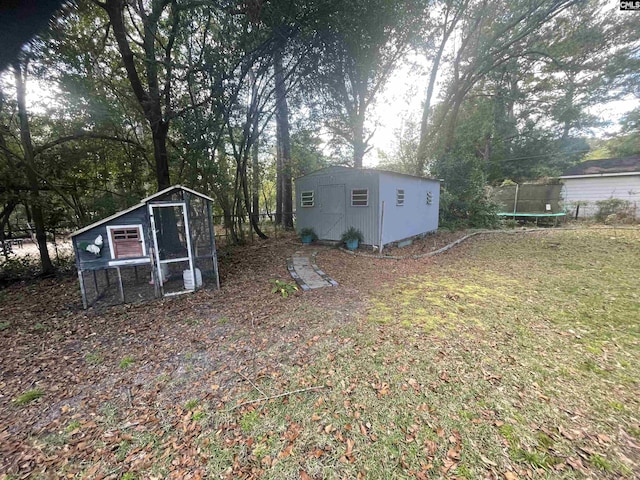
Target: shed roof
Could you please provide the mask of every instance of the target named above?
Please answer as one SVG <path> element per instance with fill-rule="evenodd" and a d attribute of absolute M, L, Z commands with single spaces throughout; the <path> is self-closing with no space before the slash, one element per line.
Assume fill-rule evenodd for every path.
<path fill-rule="evenodd" d="M 383 173 L 400 176 L 420 179 L 425 180 L 438 181 L 440 180 L 430 177 L 418 176 L 402 173 L 386 170 L 377 169 L 371 168 L 358 168 L 347 166 L 339 165 L 335 165 L 322 168 L 298 177 L 294 180 L 308 176 L 313 175 L 320 174 L 325 171 L 360 171 L 370 173 Z"/>
<path fill-rule="evenodd" d="M 175 185 L 167 188 L 143 199 L 137 204 L 130 207 L 82 228 L 72 233 L 71 237 L 78 235 L 98 226 L 120 217 L 139 208 L 144 206 L 153 200 L 164 195 L 169 194 L 177 190 L 185 191 L 202 198 L 210 201 L 214 201 L 213 199 L 190 188 L 179 185 Z"/>
<path fill-rule="evenodd" d="M 627 175 L 633 173 L 640 173 L 640 155 L 634 155 L 634 156 L 585 161 L 574 166 L 567 170 L 560 178 L 580 176 L 604 176 Z"/>

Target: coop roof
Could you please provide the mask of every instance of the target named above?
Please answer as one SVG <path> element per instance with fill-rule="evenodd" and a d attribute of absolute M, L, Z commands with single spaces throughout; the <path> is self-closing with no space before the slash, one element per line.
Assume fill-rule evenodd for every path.
<path fill-rule="evenodd" d="M 183 186 L 179 185 L 175 185 L 167 188 L 143 199 L 137 204 L 91 224 L 76 231 L 71 234 L 72 237 L 85 232 L 103 224 L 107 223 L 124 215 L 146 205 L 152 201 L 158 198 L 171 193 L 177 190 L 181 190 L 197 196 L 206 200 L 213 201 L 213 199 L 205 195 Z"/>
<path fill-rule="evenodd" d="M 560 178 L 586 177 L 597 176 L 614 176 L 640 174 L 640 155 L 635 155 L 627 157 L 585 161 L 572 167 L 563 174 Z"/>

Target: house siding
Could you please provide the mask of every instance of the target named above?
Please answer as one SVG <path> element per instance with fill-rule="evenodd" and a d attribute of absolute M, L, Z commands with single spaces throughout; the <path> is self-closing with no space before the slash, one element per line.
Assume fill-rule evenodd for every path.
<path fill-rule="evenodd" d="M 596 202 L 613 198 L 629 201 L 635 209 L 636 218 L 640 217 L 638 209 L 640 205 L 640 175 L 625 175 L 623 176 L 597 177 L 583 178 L 569 178 L 563 179 L 562 195 L 566 211 L 571 215 L 575 216 L 576 209 L 579 204 L 579 218 L 593 217 L 598 211 Z"/>

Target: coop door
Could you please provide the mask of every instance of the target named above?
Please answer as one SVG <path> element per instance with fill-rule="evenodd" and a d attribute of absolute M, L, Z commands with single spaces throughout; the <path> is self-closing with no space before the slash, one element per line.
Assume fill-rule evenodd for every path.
<path fill-rule="evenodd" d="M 192 250 L 186 204 L 181 202 L 173 203 L 150 204 L 149 209 L 153 234 L 155 267 L 157 273 L 156 278 L 160 285 L 160 290 L 163 296 L 174 295 L 194 291 L 196 284 Z"/>

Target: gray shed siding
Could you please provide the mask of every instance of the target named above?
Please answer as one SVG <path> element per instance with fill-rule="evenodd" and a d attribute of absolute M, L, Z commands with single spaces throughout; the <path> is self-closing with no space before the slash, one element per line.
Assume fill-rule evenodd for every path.
<path fill-rule="evenodd" d="M 330 167 L 296 179 L 296 216 L 298 229 L 307 228 L 313 228 L 320 239 L 338 241 L 345 230 L 352 226 L 361 231 L 364 237 L 364 244 L 377 244 L 378 232 L 378 172 L 360 171 L 345 167 Z M 368 189 L 368 206 L 352 206 L 351 197 L 353 189 Z M 314 191 L 314 207 L 302 207 L 301 202 L 301 196 L 303 191 Z"/>
<path fill-rule="evenodd" d="M 142 225 L 143 234 L 147 256 L 149 255 L 149 249 L 152 244 L 150 225 L 146 206 L 142 206 L 109 222 L 97 226 L 74 237 L 73 238 L 73 245 L 77 256 L 80 269 L 85 270 L 94 270 L 98 269 L 109 268 L 108 263 L 113 259 L 109 244 L 107 226 L 124 225 Z M 102 235 L 104 243 L 99 257 L 89 252 L 78 249 L 78 244 L 85 241 L 92 244 L 98 235 Z"/>
<path fill-rule="evenodd" d="M 380 202 L 385 201 L 383 221 L 383 245 L 437 230 L 438 226 L 440 186 L 439 181 L 389 173 L 380 172 Z M 404 189 L 404 206 L 397 206 L 397 189 Z M 432 201 L 430 205 L 426 203 L 428 191 L 432 192 Z"/>
<path fill-rule="evenodd" d="M 365 244 L 376 245 L 380 243 L 381 206 L 384 199 L 385 206 L 382 244 L 386 244 L 436 230 L 438 226 L 438 211 L 440 187 L 439 181 L 381 171 L 343 167 L 329 167 L 296 179 L 295 185 L 297 228 L 313 228 L 320 239 L 337 241 L 345 230 L 352 226 L 363 232 Z M 352 206 L 352 193 L 353 189 L 368 189 L 368 206 Z M 302 192 L 314 191 L 314 207 L 302 207 Z M 405 190 L 405 206 L 396 206 L 396 192 L 398 188 Z M 426 205 L 427 191 L 432 193 L 432 205 Z"/>

